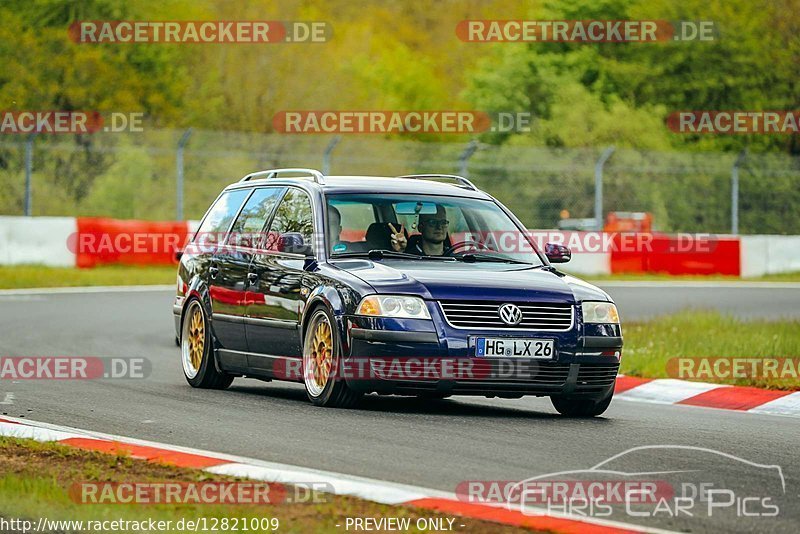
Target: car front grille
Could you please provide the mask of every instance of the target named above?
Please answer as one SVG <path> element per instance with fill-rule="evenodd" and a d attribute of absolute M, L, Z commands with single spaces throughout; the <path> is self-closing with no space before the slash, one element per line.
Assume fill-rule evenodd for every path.
<path fill-rule="evenodd" d="M 507 325 L 499 316 L 499 307 L 508 301 L 491 302 L 485 301 L 439 301 L 441 308 L 448 323 L 457 328 L 483 329 L 487 328 L 498 329 L 520 329 L 546 331 L 562 331 L 569 330 L 573 323 L 573 306 L 568 303 L 532 303 L 508 302 L 517 305 L 522 312 L 522 321 L 516 325 Z"/>

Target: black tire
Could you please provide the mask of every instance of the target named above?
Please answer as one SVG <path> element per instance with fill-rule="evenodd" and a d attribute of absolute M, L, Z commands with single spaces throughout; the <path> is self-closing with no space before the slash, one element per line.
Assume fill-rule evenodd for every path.
<path fill-rule="evenodd" d="M 207 318 L 205 310 L 199 300 L 192 298 L 187 305 L 181 324 L 181 354 L 182 366 L 185 378 L 192 387 L 207 389 L 227 389 L 233 381 L 234 376 L 218 370 L 216 364 L 210 325 Z M 203 338 L 202 353 L 199 368 L 195 366 L 198 360 L 192 360 L 192 339 L 197 340 Z M 198 323 L 191 324 L 195 313 L 199 313 L 202 324 L 202 333 L 197 332 Z"/>
<path fill-rule="evenodd" d="M 573 417 L 586 418 L 598 416 L 605 412 L 609 406 L 613 397 L 613 390 L 607 397 L 600 399 L 589 399 L 573 398 L 558 396 L 552 396 L 551 401 L 555 409 L 561 414 L 568 417 Z"/>
<path fill-rule="evenodd" d="M 351 408 L 355 406 L 363 395 L 350 389 L 338 371 L 340 367 L 341 350 L 341 342 L 334 318 L 328 309 L 322 305 L 311 310 L 311 314 L 304 333 L 302 373 L 307 396 L 312 403 L 317 406 L 341 408 Z M 330 340 L 332 344 L 331 365 L 327 378 L 322 389 L 314 376 L 314 369 L 307 370 L 307 363 L 311 357 L 311 352 L 307 353 L 306 348 L 310 351 L 313 344 L 315 332 L 321 322 L 327 323 L 330 331 Z"/>

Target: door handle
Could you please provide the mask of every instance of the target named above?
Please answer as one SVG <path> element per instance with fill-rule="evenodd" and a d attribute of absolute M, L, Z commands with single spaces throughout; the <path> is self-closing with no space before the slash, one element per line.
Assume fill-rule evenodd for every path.
<path fill-rule="evenodd" d="M 247 274 L 248 281 L 252 284 L 254 284 L 257 282 L 258 278 L 258 275 L 259 274 L 250 272 L 250 273 Z"/>
<path fill-rule="evenodd" d="M 219 272 L 219 268 L 217 266 L 213 265 L 212 264 L 209 268 L 209 272 L 212 279 L 217 277 L 215 276 L 217 276 Z"/>

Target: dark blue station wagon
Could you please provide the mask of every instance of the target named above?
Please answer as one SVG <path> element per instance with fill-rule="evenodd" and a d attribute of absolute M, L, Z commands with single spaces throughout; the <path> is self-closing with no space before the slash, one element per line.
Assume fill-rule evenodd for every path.
<path fill-rule="evenodd" d="M 571 253 L 565 246 L 546 244 L 541 251 L 519 220 L 502 204 L 463 177 L 439 174 L 392 177 L 326 176 L 312 169 L 276 169 L 253 173 L 226 188 L 209 209 L 188 246 L 181 253 L 173 312 L 185 378 L 194 387 L 224 389 L 237 377 L 289 380 L 304 383 L 308 397 L 317 406 L 351 407 L 371 393 L 443 398 L 454 395 L 518 398 L 524 395 L 549 396 L 558 412 L 571 416 L 596 416 L 605 411 L 612 398 L 623 344 L 617 309 L 605 291 L 555 269 L 552 264 L 569 261 Z"/>

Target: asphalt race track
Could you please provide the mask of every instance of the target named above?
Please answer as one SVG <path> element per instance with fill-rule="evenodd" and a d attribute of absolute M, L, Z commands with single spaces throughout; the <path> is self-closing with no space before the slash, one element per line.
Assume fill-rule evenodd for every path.
<path fill-rule="evenodd" d="M 634 321 L 651 318 L 663 314 L 674 313 L 687 309 L 714 310 L 743 319 L 772 319 L 800 317 L 800 283 L 744 282 L 685 282 L 603 282 L 596 284 L 609 293 L 618 305 L 624 326 L 624 321 Z"/>
<path fill-rule="evenodd" d="M 781 466 L 787 487 L 778 517 L 742 520 L 729 513 L 707 518 L 633 518 L 616 514 L 611 519 L 671 530 L 795 532 L 800 521 L 800 456 L 797 452 L 800 424 L 799 419 L 681 406 L 672 406 L 616 401 L 601 419 L 571 420 L 558 417 L 547 399 L 495 400 L 460 397 L 443 401 L 427 401 L 398 397 L 367 397 L 358 410 L 317 409 L 307 402 L 301 385 L 238 379 L 229 391 L 203 391 L 190 388 L 182 376 L 172 325 L 170 291 L 159 291 L 71 294 L 0 294 L 0 335 L 3 356 L 90 356 L 147 357 L 152 363 L 152 377 L 136 380 L 58 381 L 0 381 L 0 403 L 10 392 L 13 396 L 0 410 L 7 415 L 109 433 L 451 491 L 463 480 L 520 480 L 547 473 L 588 468 L 628 449 L 643 445 L 684 445 L 714 449 L 752 462 Z M 747 316 L 798 316 L 800 284 L 783 284 L 778 290 L 746 286 L 739 289 L 608 284 L 608 291 L 617 299 L 624 319 L 629 321 L 694 305 L 704 307 L 711 305 Z M 712 465 L 715 476 L 737 480 L 746 493 L 759 495 L 768 484 L 765 475 L 732 460 Z M 669 454 L 654 459 L 631 458 L 624 467 L 637 472 L 665 468 Z"/>

